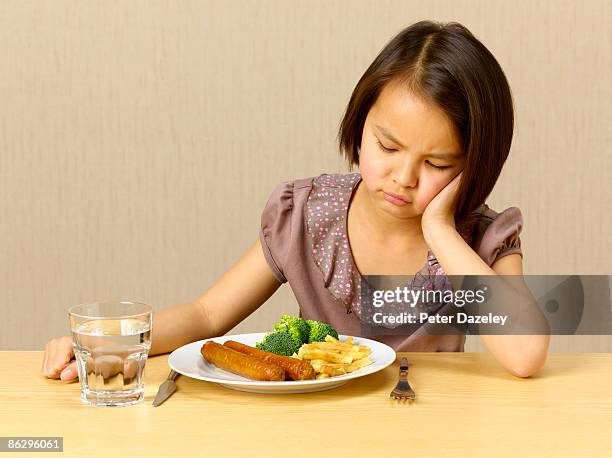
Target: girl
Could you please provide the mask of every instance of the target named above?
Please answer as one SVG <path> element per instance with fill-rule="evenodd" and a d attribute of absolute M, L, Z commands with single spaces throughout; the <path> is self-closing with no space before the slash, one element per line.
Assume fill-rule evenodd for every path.
<path fill-rule="evenodd" d="M 495 57 L 464 27 L 458 23 L 441 24 L 423 20 L 401 31 L 385 47 L 363 75 L 354 90 L 340 126 L 339 144 L 351 167 L 359 166 L 359 173 L 325 175 L 281 183 L 273 191 L 263 211 L 259 238 L 248 252 L 207 291 L 193 303 L 173 306 L 155 313 L 150 355 L 169 352 L 190 342 L 227 333 L 266 301 L 282 284 L 288 281 L 298 302 L 301 316 L 330 323 L 341 334 L 360 335 L 360 279 L 362 275 L 417 275 L 436 281 L 446 275 L 522 275 L 521 231 L 522 219 L 519 209 L 513 207 L 496 214 L 483 202 L 492 190 L 510 150 L 513 131 L 513 103 L 508 83 Z M 545 362 L 549 341 L 549 335 L 480 335 L 483 342 L 505 368 L 517 376 L 526 377 L 537 371 Z M 399 351 L 463 351 L 465 335 L 414 335 L 390 335 L 377 338 Z M 43 376 L 68 380 L 78 377 L 70 337 L 59 337 L 47 343 L 43 364 Z"/>

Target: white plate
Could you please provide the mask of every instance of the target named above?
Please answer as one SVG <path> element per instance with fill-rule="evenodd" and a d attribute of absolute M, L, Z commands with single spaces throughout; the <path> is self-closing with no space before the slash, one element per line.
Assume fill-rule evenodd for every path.
<path fill-rule="evenodd" d="M 201 380 L 218 383 L 224 387 L 236 390 L 260 393 L 302 393 L 326 390 L 340 386 L 346 383 L 350 380 L 368 375 L 384 369 L 395 361 L 396 353 L 392 348 L 382 343 L 361 337 L 353 337 L 353 343 L 367 345 L 372 351 L 370 357 L 374 363 L 348 374 L 317 380 L 293 381 L 255 381 L 223 370 L 207 362 L 201 355 L 200 350 L 204 343 L 209 340 L 221 344 L 229 340 L 234 340 L 241 343 L 252 346 L 263 339 L 265 333 L 252 333 L 219 337 L 193 342 L 177 349 L 170 354 L 168 361 L 171 368 L 182 375 Z M 348 336 L 341 335 L 339 340 L 344 341 Z"/>

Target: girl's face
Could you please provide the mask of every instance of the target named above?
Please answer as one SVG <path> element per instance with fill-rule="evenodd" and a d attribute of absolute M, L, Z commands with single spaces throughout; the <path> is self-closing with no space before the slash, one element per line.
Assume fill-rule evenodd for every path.
<path fill-rule="evenodd" d="M 364 126 L 359 157 L 359 166 L 363 182 L 373 204 L 385 212 L 401 219 L 405 219 L 422 215 L 426 207 L 435 196 L 463 169 L 464 161 L 458 134 L 453 124 L 443 111 L 436 106 L 425 103 L 411 94 L 407 89 L 391 84 L 386 84 L 368 114 Z"/>

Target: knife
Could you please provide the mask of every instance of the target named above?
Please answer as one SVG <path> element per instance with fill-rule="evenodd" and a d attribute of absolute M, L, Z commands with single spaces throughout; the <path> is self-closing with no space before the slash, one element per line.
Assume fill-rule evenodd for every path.
<path fill-rule="evenodd" d="M 176 384 L 174 380 L 178 377 L 179 373 L 173 370 L 171 370 L 166 380 L 161 384 L 159 388 L 156 396 L 153 402 L 153 406 L 157 407 L 170 397 L 177 389 Z"/>

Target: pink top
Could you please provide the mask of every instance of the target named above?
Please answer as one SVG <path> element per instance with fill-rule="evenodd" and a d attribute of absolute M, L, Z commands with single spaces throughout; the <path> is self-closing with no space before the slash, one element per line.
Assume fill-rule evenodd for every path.
<path fill-rule="evenodd" d="M 262 213 L 260 238 L 266 260 L 275 276 L 281 282 L 289 282 L 300 308 L 300 317 L 329 323 L 341 334 L 359 336 L 361 332 L 361 276 L 355 265 L 349 244 L 346 226 L 349 204 L 361 177 L 359 173 L 350 173 L 319 176 L 280 183 L 273 191 Z M 498 214 L 483 203 L 465 222 L 457 224 L 458 232 L 489 266 L 502 257 L 514 253 L 522 254 L 519 235 L 522 228 L 522 217 L 519 208 L 511 207 Z M 419 330 L 410 335 L 391 335 L 368 337 L 385 343 L 398 351 L 463 351 L 465 335 L 429 335 Z M 448 289 L 450 282 L 430 249 L 427 262 L 417 275 L 422 281 L 419 286 L 430 289 Z"/>

